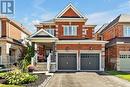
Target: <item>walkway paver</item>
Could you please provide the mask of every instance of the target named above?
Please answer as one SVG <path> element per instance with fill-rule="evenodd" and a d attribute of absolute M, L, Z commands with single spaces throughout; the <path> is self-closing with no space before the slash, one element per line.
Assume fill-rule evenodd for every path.
<path fill-rule="evenodd" d="M 122 83 L 119 81 L 118 80 L 121 80 L 117 78 L 116 79 L 112 77 L 101 75 L 96 74 L 98 73 L 90 72 L 78 72 L 76 73 L 56 73 L 54 76 L 49 82 L 46 86 L 47 87 L 130 87 L 129 81 L 128 84 L 126 81 L 126 83 L 124 82 Z M 116 80 L 118 81 L 113 81 L 115 80 L 118 79 Z"/>

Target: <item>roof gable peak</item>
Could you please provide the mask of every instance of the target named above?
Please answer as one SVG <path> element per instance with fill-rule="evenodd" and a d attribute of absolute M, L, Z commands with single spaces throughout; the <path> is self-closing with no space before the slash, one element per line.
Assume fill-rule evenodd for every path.
<path fill-rule="evenodd" d="M 57 19 L 55 18 L 60 18 L 70 9 L 72 9 L 73 13 L 75 13 L 77 17 L 86 19 L 86 17 L 79 12 L 72 3 L 69 3 L 59 14 L 54 18 Z M 68 17 L 71 18 L 71 17 L 72 16 Z"/>

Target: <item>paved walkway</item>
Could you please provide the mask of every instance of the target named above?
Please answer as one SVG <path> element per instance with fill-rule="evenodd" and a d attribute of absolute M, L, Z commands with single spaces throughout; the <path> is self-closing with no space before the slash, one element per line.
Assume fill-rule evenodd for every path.
<path fill-rule="evenodd" d="M 49 82 L 46 86 L 47 87 L 130 87 L 130 83 L 124 80 L 122 80 L 116 77 L 110 76 L 98 75 L 97 73 L 91 72 L 79 72 L 75 73 L 56 73 Z"/>

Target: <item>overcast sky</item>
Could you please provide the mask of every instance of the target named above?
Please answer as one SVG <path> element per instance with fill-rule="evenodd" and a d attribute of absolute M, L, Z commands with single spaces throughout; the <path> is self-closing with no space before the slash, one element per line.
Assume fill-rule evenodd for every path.
<path fill-rule="evenodd" d="M 26 27 L 32 32 L 36 31 L 35 27 L 32 25 L 34 24 L 54 18 L 62 9 L 69 4 L 70 0 L 15 0 L 15 13 L 12 17 L 17 21 L 21 23 Z M 96 30 L 103 24 L 109 22 L 114 18 L 121 14 L 130 14 L 130 0 L 71 0 L 71 3 L 84 15 L 88 18 L 87 24 L 94 24 L 98 25 L 95 30 Z"/>

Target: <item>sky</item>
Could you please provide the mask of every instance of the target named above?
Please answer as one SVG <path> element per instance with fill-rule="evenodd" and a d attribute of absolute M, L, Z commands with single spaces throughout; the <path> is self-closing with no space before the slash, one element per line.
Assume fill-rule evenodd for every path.
<path fill-rule="evenodd" d="M 70 0 L 15 0 L 15 14 L 13 16 L 8 15 L 17 21 L 21 23 L 32 33 L 36 31 L 36 27 L 35 29 L 34 24 L 38 24 L 40 22 L 48 20 L 53 18 L 62 10 L 70 3 Z M 130 14 L 130 0 L 71 0 L 71 3 L 84 15 L 88 18 L 88 22 L 87 20 L 86 24 L 92 24 L 97 25 L 95 31 L 99 29 L 104 23 L 107 23 L 111 21 L 119 15 L 122 14 Z"/>

